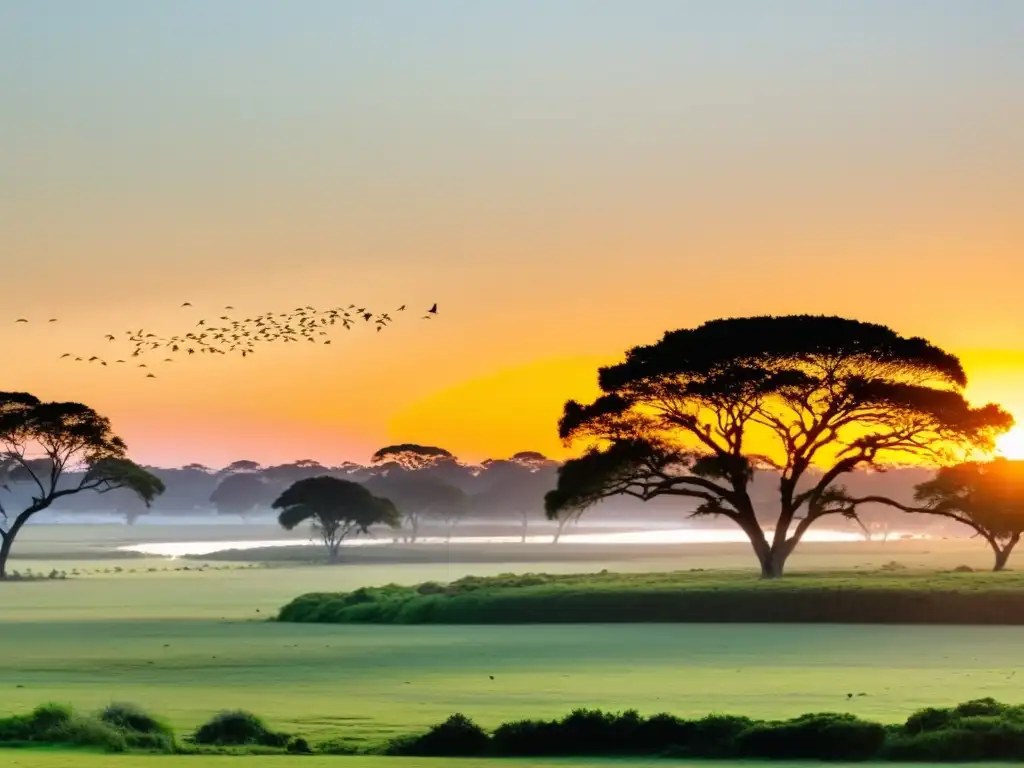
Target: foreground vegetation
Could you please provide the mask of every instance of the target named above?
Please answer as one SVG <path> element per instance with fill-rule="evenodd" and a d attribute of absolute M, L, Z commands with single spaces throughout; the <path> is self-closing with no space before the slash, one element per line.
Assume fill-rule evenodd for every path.
<path fill-rule="evenodd" d="M 341 593 L 308 593 L 293 600 L 278 612 L 279 621 L 308 623 L 469 624 L 653 622 L 779 622 L 830 623 L 1024 624 L 1024 575 L 959 572 L 904 575 L 894 563 L 888 571 L 860 574 L 845 572 L 794 574 L 784 581 L 755 579 L 752 575 L 721 572 L 693 572 L 619 574 L 609 573 L 564 575 L 538 574 L 466 577 L 447 584 L 428 581 L 412 587 L 390 585 Z"/>
<path fill-rule="evenodd" d="M 786 720 L 755 720 L 750 717 L 712 714 L 694 720 L 663 713 L 644 718 L 635 711 L 616 713 L 579 709 L 557 720 L 523 720 L 506 722 L 489 732 L 459 713 L 423 732 L 400 736 L 368 748 L 358 749 L 341 739 L 315 743 L 302 736 L 275 731 L 256 715 L 242 711 L 222 711 L 180 740 L 164 721 L 131 704 L 115 704 L 86 716 L 55 704 L 39 706 L 31 714 L 0 718 L 0 744 L 7 746 L 51 745 L 99 748 L 107 752 L 146 752 L 172 754 L 373 754 L 410 757 L 606 757 L 665 756 L 682 758 L 816 760 L 879 760 L 925 762 L 977 760 L 1018 760 L 1024 757 L 1024 706 L 1005 705 L 987 697 L 950 708 L 929 708 L 913 713 L 903 724 L 887 725 L 844 713 L 810 713 Z"/>

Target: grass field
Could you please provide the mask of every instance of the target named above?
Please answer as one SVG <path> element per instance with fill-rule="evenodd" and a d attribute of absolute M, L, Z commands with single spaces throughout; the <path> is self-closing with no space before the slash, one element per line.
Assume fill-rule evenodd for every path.
<path fill-rule="evenodd" d="M 848 711 L 876 720 L 897 721 L 920 707 L 950 705 L 983 695 L 1013 703 L 1021 699 L 1016 674 L 1024 628 L 761 625 L 411 626 L 407 627 L 283 624 L 261 621 L 299 593 L 395 582 L 447 581 L 467 574 L 541 568 L 434 564 L 282 567 L 179 571 L 182 561 L 90 561 L 90 576 L 75 579 L 0 584 L 0 708 L 3 714 L 25 711 L 49 699 L 89 710 L 117 700 L 132 701 L 168 718 L 177 730 L 186 733 L 219 709 L 241 707 L 263 716 L 273 727 L 315 738 L 344 737 L 370 742 L 421 728 L 460 710 L 487 727 L 516 717 L 556 717 L 579 705 L 698 716 L 714 711 L 784 718 L 810 711 Z M 3 753 L 5 766 L 82 766 L 185 763 L 200 768 L 232 759 L 111 757 L 15 750 Z M 326 758 L 247 758 L 245 764 L 312 765 Z M 355 768 L 384 765 L 380 760 L 329 758 L 332 765 Z M 77 538 L 66 546 L 44 541 L 51 551 L 70 554 L 91 544 Z M 414 768 L 451 763 L 387 758 L 386 764 Z M 507 768 L 555 764 L 500 761 Z M 560 571 L 580 571 L 579 563 L 564 562 Z M 116 565 L 136 572 L 101 573 Z M 601 763 L 569 761 L 576 766 Z"/>
<path fill-rule="evenodd" d="M 200 756 L 183 758 L 171 756 L 116 756 L 61 752 L 46 750 L 4 752 L 4 764 L 13 768 L 119 768 L 161 768 L 186 765 L 190 768 L 238 768 L 243 765 L 261 768 L 377 768 L 450 768 L 454 760 L 444 759 L 311 756 L 217 757 Z M 461 768 L 536 768 L 650 768 L 667 765 L 665 760 L 649 760 L 607 761 L 588 759 L 549 761 L 521 760 L 492 760 L 468 758 L 458 760 L 456 764 Z M 796 768 L 799 764 L 779 764 L 780 768 Z M 745 765 L 721 763 L 722 768 Z"/>
<path fill-rule="evenodd" d="M 564 768 L 662 768 L 669 766 L 708 766 L 707 762 L 689 762 L 657 760 L 601 760 L 589 759 L 533 760 L 504 759 L 496 760 L 464 758 L 458 760 L 405 758 L 286 756 L 254 757 L 198 757 L 178 758 L 171 756 L 116 756 L 34 751 L 4 753 L 5 765 L 13 768 L 109 768 L 161 768 L 184 765 L 194 768 L 237 768 L 242 764 L 259 768 L 451 768 L 454 764 L 461 768 Z M 764 763 L 738 762 L 715 762 L 715 768 L 746 768 Z M 780 762 L 770 763 L 774 768 L 806 768 L 807 762 Z M 991 763 L 977 764 L 960 763 L 961 768 L 993 768 Z M 863 764 L 829 763 L 834 768 Z M 926 764 L 914 764 L 922 768 L 931 768 Z"/>

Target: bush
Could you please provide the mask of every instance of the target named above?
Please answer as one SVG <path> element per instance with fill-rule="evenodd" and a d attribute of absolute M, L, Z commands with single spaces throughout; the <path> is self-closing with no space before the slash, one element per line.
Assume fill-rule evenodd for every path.
<path fill-rule="evenodd" d="M 127 739 L 119 730 L 95 718 L 78 716 L 71 708 L 63 705 L 50 703 L 39 706 L 28 715 L 17 715 L 0 719 L 0 742 L 62 744 L 101 748 L 109 752 L 124 752 L 128 747 Z"/>
<path fill-rule="evenodd" d="M 444 586 L 433 581 L 410 587 L 391 585 L 342 593 L 313 593 L 300 596 L 278 611 L 278 621 L 319 623 L 438 624 L 500 624 L 618 622 L 738 622 L 985 624 L 1024 624 L 1024 574 L 990 574 L 940 573 L 917 574 L 890 562 L 875 573 L 860 573 L 852 581 L 849 573 L 800 574 L 766 582 L 736 573 L 579 574 L 559 575 L 533 574 L 462 578 Z"/>
<path fill-rule="evenodd" d="M 192 738 L 195 744 L 215 746 L 259 746 L 283 748 L 289 743 L 289 735 L 273 732 L 256 715 L 243 711 L 224 711 L 219 713 L 197 729 Z"/>
<path fill-rule="evenodd" d="M 294 754 L 312 754 L 313 751 L 306 739 L 297 736 L 287 743 L 287 752 Z"/>
<path fill-rule="evenodd" d="M 460 713 L 455 713 L 442 723 L 432 727 L 422 735 L 397 739 L 390 743 L 385 752 L 392 755 L 431 757 L 461 757 L 478 756 L 485 753 L 489 744 L 489 738 L 486 732 L 474 722 Z"/>
<path fill-rule="evenodd" d="M 98 717 L 99 721 L 120 732 L 130 748 L 156 750 L 168 752 L 173 751 L 175 746 L 174 732 L 171 728 L 136 705 L 128 703 L 113 703 L 100 712 Z"/>
<path fill-rule="evenodd" d="M 739 756 L 765 759 L 866 760 L 876 755 L 885 743 L 886 731 L 881 724 L 864 721 L 851 714 L 822 713 L 804 715 L 787 721 L 758 723 L 741 732 L 734 741 Z"/>

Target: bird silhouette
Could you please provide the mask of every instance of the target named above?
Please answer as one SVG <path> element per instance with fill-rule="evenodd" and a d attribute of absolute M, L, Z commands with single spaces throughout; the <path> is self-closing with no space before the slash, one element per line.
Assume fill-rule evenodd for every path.
<path fill-rule="evenodd" d="M 57 318 L 52 318 L 47 321 L 50 323 L 52 323 L 57 322 Z"/>
<path fill-rule="evenodd" d="M 15 321 L 17 323 L 26 323 L 29 321 L 28 320 L 24 318 L 20 318 Z"/>
<path fill-rule="evenodd" d="M 207 356 L 233 354 L 246 358 L 255 353 L 257 347 L 270 343 L 293 343 L 305 339 L 309 344 L 320 340 L 325 345 L 333 343 L 329 332 L 337 325 L 350 332 L 361 317 L 366 324 L 373 324 L 378 333 L 394 321 L 387 312 L 375 313 L 366 307 L 353 304 L 321 308 L 308 304 L 281 312 L 269 311 L 245 317 L 221 315 L 218 320 L 200 319 L 191 331 L 169 335 L 158 334 L 143 327 L 124 331 L 124 337 L 130 345 L 130 357 L 139 357 L 155 351 L 163 351 L 163 362 L 173 361 L 178 354 Z M 436 302 L 424 317 L 428 319 L 438 311 Z M 103 337 L 111 344 L 118 340 L 115 334 L 107 334 Z M 223 305 L 226 311 L 235 310 L 234 305 Z M 403 304 L 394 311 L 404 311 L 408 305 Z M 184 302 L 182 306 L 192 306 L 191 302 Z"/>

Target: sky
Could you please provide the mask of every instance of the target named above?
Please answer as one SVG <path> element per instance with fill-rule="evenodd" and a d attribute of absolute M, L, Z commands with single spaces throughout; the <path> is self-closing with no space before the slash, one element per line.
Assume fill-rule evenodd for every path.
<path fill-rule="evenodd" d="M 999 401 L 1024 421 L 1024 115 L 1024 4 L 1013 0 L 715 0 L 432 0 L 246 0 L 151 2 L 132 0 L 1 0 L 0 5 L 0 334 L 2 388 L 87 403 L 110 418 L 138 461 L 155 464 L 364 460 L 379 446 L 404 440 L 440 445 L 471 461 L 533 449 L 564 457 L 555 426 L 564 400 L 596 395 L 596 367 L 671 329 L 738 314 L 830 313 L 884 323 L 907 335 L 922 335 L 964 358 L 973 399 Z M 386 332 L 351 331 L 325 346 L 269 345 L 252 358 L 198 357 L 160 368 L 158 378 L 58 359 L 61 353 L 109 354 L 103 334 L 142 327 L 166 334 L 183 332 L 230 304 L 241 314 L 353 303 L 385 311 L 410 307 Z M 419 317 L 436 300 L 440 315 L 428 323 Z"/>

